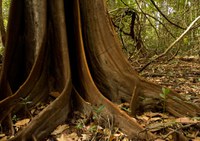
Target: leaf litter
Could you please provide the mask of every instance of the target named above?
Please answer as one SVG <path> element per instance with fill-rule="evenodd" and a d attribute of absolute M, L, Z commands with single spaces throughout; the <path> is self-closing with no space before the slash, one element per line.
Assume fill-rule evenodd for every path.
<path fill-rule="evenodd" d="M 143 72 L 141 76 L 164 87 L 168 87 L 173 89 L 177 92 L 184 96 L 190 102 L 198 104 L 200 103 L 200 64 L 197 62 L 188 62 L 180 60 L 172 60 L 174 61 L 164 64 L 154 64 L 148 69 Z M 134 119 L 146 130 L 150 131 L 154 134 L 159 138 L 154 140 L 158 141 L 189 140 L 194 141 L 200 141 L 200 117 L 184 117 L 178 118 L 171 115 L 162 111 L 153 112 L 151 111 L 147 111 L 139 115 L 137 115 Z M 69 123 L 69 127 L 61 134 L 74 135 L 74 137 L 68 140 L 69 136 L 66 137 L 67 141 L 73 140 L 74 139 L 78 141 L 102 140 L 103 141 L 130 141 L 128 138 L 119 128 L 115 127 L 110 128 L 109 126 L 105 127 L 99 125 L 98 119 L 95 119 L 91 117 L 88 117 L 82 113 L 76 111 L 71 118 L 72 119 L 66 122 Z M 129 103 L 123 103 L 117 106 L 129 114 L 130 112 Z"/>
<path fill-rule="evenodd" d="M 168 63 L 158 64 L 154 63 L 141 73 L 141 76 L 152 82 L 159 84 L 164 87 L 168 87 L 173 89 L 177 92 L 181 94 L 190 102 L 198 104 L 200 103 L 200 66 L 199 62 L 191 62 L 180 60 L 175 59 Z M 95 141 L 130 141 L 127 136 L 117 127 L 109 125 L 101 125 L 99 121 L 98 116 L 94 116 L 101 112 L 97 110 L 99 112 L 97 113 L 94 112 L 90 117 L 78 111 L 71 113 L 69 118 L 66 123 L 57 127 L 44 141 Z M 183 140 L 200 141 L 200 117 L 184 117 L 178 118 L 171 115 L 162 111 L 152 112 L 154 111 L 147 111 L 133 118 L 146 130 L 150 131 L 159 137 L 156 141 L 164 141 Z M 19 130 L 25 126 L 31 121 L 31 117 L 17 118 L 16 117 L 12 120 L 16 122 L 14 124 L 15 130 Z M 50 100 L 46 103 L 41 103 L 34 108 L 30 109 L 30 113 L 35 116 L 49 104 L 52 101 Z M 129 103 L 123 103 L 117 106 L 129 114 L 130 112 Z M 0 141 L 5 141 L 9 138 L 4 133 L 0 133 Z"/>

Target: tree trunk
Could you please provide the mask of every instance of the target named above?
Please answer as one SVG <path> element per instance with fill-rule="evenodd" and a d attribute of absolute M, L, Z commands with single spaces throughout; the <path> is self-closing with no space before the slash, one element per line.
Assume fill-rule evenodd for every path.
<path fill-rule="evenodd" d="M 2 2 L 4 0 L 1 0 L 0 3 L 0 27 L 1 39 L 2 45 L 5 46 L 6 34 L 4 23 L 3 16 Z"/>
<path fill-rule="evenodd" d="M 114 124 L 120 128 L 131 138 L 149 139 L 155 136 L 148 132 L 143 132 L 144 129 L 131 117 L 117 107 L 113 102 L 119 103 L 124 101 L 131 102 L 132 115 L 135 116 L 139 107 L 148 107 L 150 104 L 154 109 L 161 100 L 159 95 L 161 92 L 161 87 L 155 84 L 146 81 L 140 78 L 137 73 L 123 56 L 118 39 L 110 22 L 103 0 L 80 0 L 69 1 L 57 0 L 48 1 L 32 0 L 19 1 L 21 2 L 12 1 L 8 24 L 8 33 L 6 45 L 5 56 L 2 69 L 0 84 L 0 118 L 0 122 L 4 123 L 7 116 L 14 112 L 19 111 L 21 107 L 20 103 L 22 99 L 27 99 L 32 102 L 32 106 L 47 98 L 49 94 L 53 92 L 59 94 L 57 98 L 37 116 L 35 116 L 29 125 L 10 140 L 40 140 L 46 136 L 57 126 L 66 120 L 69 112 L 74 109 L 71 108 L 72 98 L 76 98 L 77 103 L 72 106 L 77 105 L 87 111 L 87 106 L 83 104 L 86 100 L 94 106 L 105 106 L 101 114 L 106 118 L 113 119 Z M 167 111 L 177 116 L 183 116 L 185 115 L 196 116 L 200 110 L 197 106 L 184 102 L 183 98 L 175 92 L 171 92 L 166 102 Z M 143 97 L 142 101 L 139 97 Z"/>

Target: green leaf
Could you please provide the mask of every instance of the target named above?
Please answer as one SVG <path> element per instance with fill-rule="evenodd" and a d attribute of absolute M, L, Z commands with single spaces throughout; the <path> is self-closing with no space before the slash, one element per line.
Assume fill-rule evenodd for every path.
<path fill-rule="evenodd" d="M 96 111 L 97 114 L 101 112 L 105 107 L 104 105 L 101 105 Z"/>
<path fill-rule="evenodd" d="M 163 94 L 164 94 L 166 95 L 170 93 L 170 89 L 162 87 L 162 90 Z"/>
<path fill-rule="evenodd" d="M 160 94 L 160 97 L 164 99 L 166 99 L 166 96 L 164 94 Z"/>

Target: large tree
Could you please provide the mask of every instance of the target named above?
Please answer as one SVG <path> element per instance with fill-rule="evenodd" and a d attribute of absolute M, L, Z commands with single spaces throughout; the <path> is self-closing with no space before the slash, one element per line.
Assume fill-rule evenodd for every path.
<path fill-rule="evenodd" d="M 112 119 L 115 125 L 122 129 L 130 138 L 155 138 L 150 132 L 146 132 L 139 124 L 128 115 L 117 107 L 114 103 L 126 102 L 130 102 L 131 112 L 133 117 L 142 108 L 156 108 L 162 101 L 159 95 L 161 92 L 162 87 L 158 85 L 148 82 L 139 77 L 137 73 L 123 56 L 117 36 L 111 24 L 105 5 L 104 0 L 73 0 L 69 1 L 59 0 L 53 0 L 49 1 L 43 0 L 25 0 L 17 1 L 13 0 L 11 4 L 8 25 L 5 54 L 2 69 L 0 83 L 0 121 L 5 129 L 12 131 L 12 124 L 11 119 L 12 113 L 19 112 L 22 108 L 21 103 L 23 99 L 30 101 L 32 106 L 45 99 L 51 94 L 56 95 L 57 98 L 29 123 L 27 127 L 18 133 L 15 137 L 9 140 L 40 140 L 46 136 L 57 126 L 62 123 L 67 119 L 69 112 L 77 108 L 85 112 L 90 111 L 90 106 L 104 106 L 102 113 L 103 117 Z M 196 116 L 200 111 L 197 106 L 189 103 L 177 93 L 171 91 L 166 101 L 166 110 L 170 113 L 176 116 Z"/>

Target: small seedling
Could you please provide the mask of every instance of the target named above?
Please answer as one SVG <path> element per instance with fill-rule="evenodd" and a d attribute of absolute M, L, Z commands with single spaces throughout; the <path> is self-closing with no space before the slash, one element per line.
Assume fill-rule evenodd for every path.
<path fill-rule="evenodd" d="M 129 113 L 131 112 L 130 109 L 131 108 L 121 107 L 121 109 Z"/>
<path fill-rule="evenodd" d="M 166 110 L 166 104 L 168 96 L 169 92 L 170 94 L 170 89 L 166 88 L 163 87 L 162 89 L 162 93 L 160 95 L 161 99 L 162 97 L 163 103 L 163 112 L 167 111 Z"/>
<path fill-rule="evenodd" d="M 106 106 L 102 105 L 97 109 L 96 109 L 95 113 L 99 115 L 105 107 Z"/>
<path fill-rule="evenodd" d="M 20 98 L 21 100 L 21 104 L 24 105 L 25 109 L 25 110 L 29 115 L 32 119 L 32 114 L 30 112 L 28 108 L 28 105 L 32 103 L 32 101 L 30 101 L 29 102 L 28 97 L 24 98 Z"/>
<path fill-rule="evenodd" d="M 96 125 L 92 125 L 89 129 L 89 131 L 93 133 L 93 132 L 97 131 L 97 126 Z"/>
<path fill-rule="evenodd" d="M 99 107 L 94 109 L 94 113 L 95 113 L 93 117 L 93 119 L 98 119 L 99 118 L 102 111 L 105 107 L 106 106 L 102 105 Z"/>
<path fill-rule="evenodd" d="M 16 122 L 20 119 L 16 116 L 18 115 L 13 115 L 12 120 L 12 121 Z"/>
<path fill-rule="evenodd" d="M 76 128 L 79 129 L 83 129 L 85 125 L 83 120 L 79 120 L 77 124 L 76 123 Z"/>

